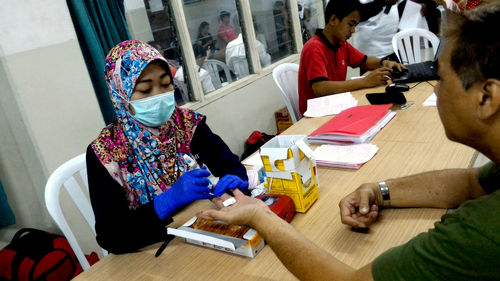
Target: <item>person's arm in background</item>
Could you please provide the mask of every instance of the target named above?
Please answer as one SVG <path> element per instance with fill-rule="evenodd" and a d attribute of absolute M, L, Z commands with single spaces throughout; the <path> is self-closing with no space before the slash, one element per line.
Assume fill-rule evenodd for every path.
<path fill-rule="evenodd" d="M 471 168 L 469 169 L 453 169 L 433 171 L 400 178 L 385 180 L 390 192 L 390 201 L 391 207 L 416 207 L 439 208 L 455 208 L 465 201 L 476 198 L 485 194 L 485 193 L 478 180 L 478 168 Z M 341 219 L 343 223 L 351 226 L 365 228 L 372 224 L 378 216 L 379 209 L 383 206 L 381 191 L 378 183 L 365 183 L 356 190 L 341 200 L 339 204 L 341 215 Z"/>
<path fill-rule="evenodd" d="M 362 69 L 368 70 L 372 70 L 380 68 L 384 68 L 390 70 L 388 71 L 392 71 L 392 68 L 395 67 L 400 71 L 401 71 L 406 68 L 405 66 L 396 62 L 384 59 L 382 60 L 378 58 L 374 57 L 368 56 L 365 62 L 361 66 Z"/>
<path fill-rule="evenodd" d="M 265 67 L 271 64 L 271 58 L 270 54 L 267 53 L 265 48 L 263 44 L 261 42 L 257 41 L 257 45 L 259 57 L 261 64 L 262 67 Z"/>
<path fill-rule="evenodd" d="M 300 280 L 373 280 L 371 274 L 371 263 L 357 270 L 343 263 L 325 251 L 314 244 L 298 232 L 288 223 L 270 211 L 267 205 L 258 199 L 248 197 L 237 190 L 234 191 L 236 202 L 234 205 L 218 210 L 208 210 L 196 215 L 200 217 L 213 220 L 222 220 L 232 224 L 240 224 L 247 225 L 255 229 L 264 239 L 287 269 L 295 275 Z"/>
<path fill-rule="evenodd" d="M 312 88 L 316 96 L 325 96 L 333 94 L 342 93 L 356 90 L 365 88 L 374 87 L 387 84 L 387 80 L 389 80 L 390 74 L 389 69 L 385 68 L 380 68 L 370 72 L 365 78 L 342 81 L 330 81 L 326 80 L 314 82 L 312 84 Z"/>
<path fill-rule="evenodd" d="M 383 60 L 383 66 L 380 65 L 380 59 L 367 56 L 360 52 L 348 43 L 346 43 L 345 47 L 349 55 L 348 65 L 352 67 L 361 67 L 368 70 L 373 70 L 367 75 L 360 79 L 356 79 L 343 81 L 328 81 L 327 59 L 320 51 L 312 50 L 302 53 L 305 62 L 314 62 L 307 67 L 307 77 L 316 96 L 324 96 L 378 86 L 385 85 L 390 78 L 391 67 L 400 65 L 394 62 Z"/>
<path fill-rule="evenodd" d="M 389 69 L 382 69 L 374 71 L 364 78 L 344 81 L 330 81 L 328 78 L 328 71 L 329 59 L 320 51 L 316 49 L 311 48 L 302 50 L 301 59 L 301 63 L 300 67 L 304 67 L 307 78 L 315 95 L 319 97 L 356 90 L 369 87 L 373 87 L 386 84 L 390 74 Z M 367 60 L 367 56 L 352 48 L 352 56 L 356 57 L 355 61 L 350 63 L 351 67 L 360 66 Z"/>

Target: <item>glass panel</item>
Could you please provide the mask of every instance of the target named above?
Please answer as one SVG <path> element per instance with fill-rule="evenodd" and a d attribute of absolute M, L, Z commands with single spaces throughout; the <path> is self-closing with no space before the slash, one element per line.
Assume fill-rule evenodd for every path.
<path fill-rule="evenodd" d="M 194 97 L 188 89 L 189 87 L 182 72 L 183 59 L 180 44 L 177 39 L 178 37 L 175 28 L 172 12 L 167 4 L 168 0 L 127 0 L 125 2 L 127 21 L 132 38 L 147 42 L 159 50 L 171 65 L 171 71 L 174 76 L 174 82 L 178 90 L 176 93 L 176 99 L 177 105 L 182 105 L 190 101 L 194 101 Z"/>
<path fill-rule="evenodd" d="M 184 11 L 195 55 L 203 90 L 205 94 L 228 84 L 249 74 L 249 69 L 239 21 L 235 0 L 206 0 L 200 1 L 192 0 L 188 1 L 184 0 Z"/>
<path fill-rule="evenodd" d="M 294 53 L 291 22 L 289 15 L 288 1 L 251 0 L 250 5 L 255 27 L 260 60 L 262 68 L 273 62 L 279 60 Z"/>
<path fill-rule="evenodd" d="M 298 6 L 299 16 L 301 24 L 301 30 L 303 43 L 309 40 L 315 33 L 317 28 L 323 28 L 325 24 L 323 4 L 323 0 L 298 0 Z"/>

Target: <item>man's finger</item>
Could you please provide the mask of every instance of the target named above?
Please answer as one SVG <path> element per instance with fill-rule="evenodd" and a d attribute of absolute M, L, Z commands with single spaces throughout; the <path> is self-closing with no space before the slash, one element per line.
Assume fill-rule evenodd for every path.
<path fill-rule="evenodd" d="M 360 201 L 359 212 L 364 215 L 366 215 L 370 210 L 369 198 L 370 196 L 368 192 L 362 192 L 364 191 L 360 192 Z"/>
<path fill-rule="evenodd" d="M 342 223 L 356 228 L 365 227 L 363 223 L 361 222 L 359 222 L 353 218 L 349 216 L 341 217 L 341 221 Z"/>
<path fill-rule="evenodd" d="M 206 210 L 202 212 L 197 214 L 197 218 L 198 217 L 210 220 L 215 220 L 219 219 L 218 216 L 217 212 L 220 212 L 213 209 L 209 209 L 211 210 Z"/>
<path fill-rule="evenodd" d="M 220 197 L 213 197 L 211 200 L 219 209 L 224 207 L 223 204 L 223 202 L 226 200 Z"/>
<path fill-rule="evenodd" d="M 233 190 L 234 197 L 238 200 L 239 199 L 241 199 L 245 197 L 246 195 L 238 189 L 234 189 L 236 190 Z"/>

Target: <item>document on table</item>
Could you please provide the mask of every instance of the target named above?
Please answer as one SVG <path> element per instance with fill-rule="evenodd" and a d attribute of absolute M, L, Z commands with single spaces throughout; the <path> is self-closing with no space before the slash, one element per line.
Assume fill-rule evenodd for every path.
<path fill-rule="evenodd" d="M 337 94 L 307 100 L 307 109 L 303 116 L 310 117 L 318 117 L 337 114 L 346 109 L 356 106 L 359 102 L 351 95 L 350 91 L 345 93 Z"/>
<path fill-rule="evenodd" d="M 369 143 L 364 144 L 344 145 L 320 145 L 314 152 L 317 165 L 331 167 L 358 169 L 365 163 L 374 157 L 379 148 L 376 145 Z"/>
<path fill-rule="evenodd" d="M 411 28 L 420 28 L 428 30 L 428 25 L 426 19 L 421 14 L 421 4 L 416 3 L 412 1 L 407 1 L 402 15 L 400 20 L 399 27 L 400 30 Z"/>
<path fill-rule="evenodd" d="M 431 95 L 423 102 L 423 106 L 426 107 L 438 106 L 437 105 L 437 97 L 435 93 L 431 93 L 433 94 Z"/>

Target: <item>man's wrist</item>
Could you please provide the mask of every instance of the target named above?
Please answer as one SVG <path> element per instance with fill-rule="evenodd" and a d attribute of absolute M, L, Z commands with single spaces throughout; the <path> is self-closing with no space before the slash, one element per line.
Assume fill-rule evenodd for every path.
<path fill-rule="evenodd" d="M 385 208 L 391 207 L 389 206 L 391 205 L 390 198 L 390 193 L 389 188 L 386 183 L 385 181 L 379 181 L 378 184 L 380 191 L 382 205 L 381 206 Z"/>
<path fill-rule="evenodd" d="M 268 225 L 270 220 L 276 215 L 267 207 L 268 208 L 257 208 L 254 213 L 251 217 L 250 221 L 248 221 L 247 225 L 257 230 L 261 228 L 261 225 Z"/>

